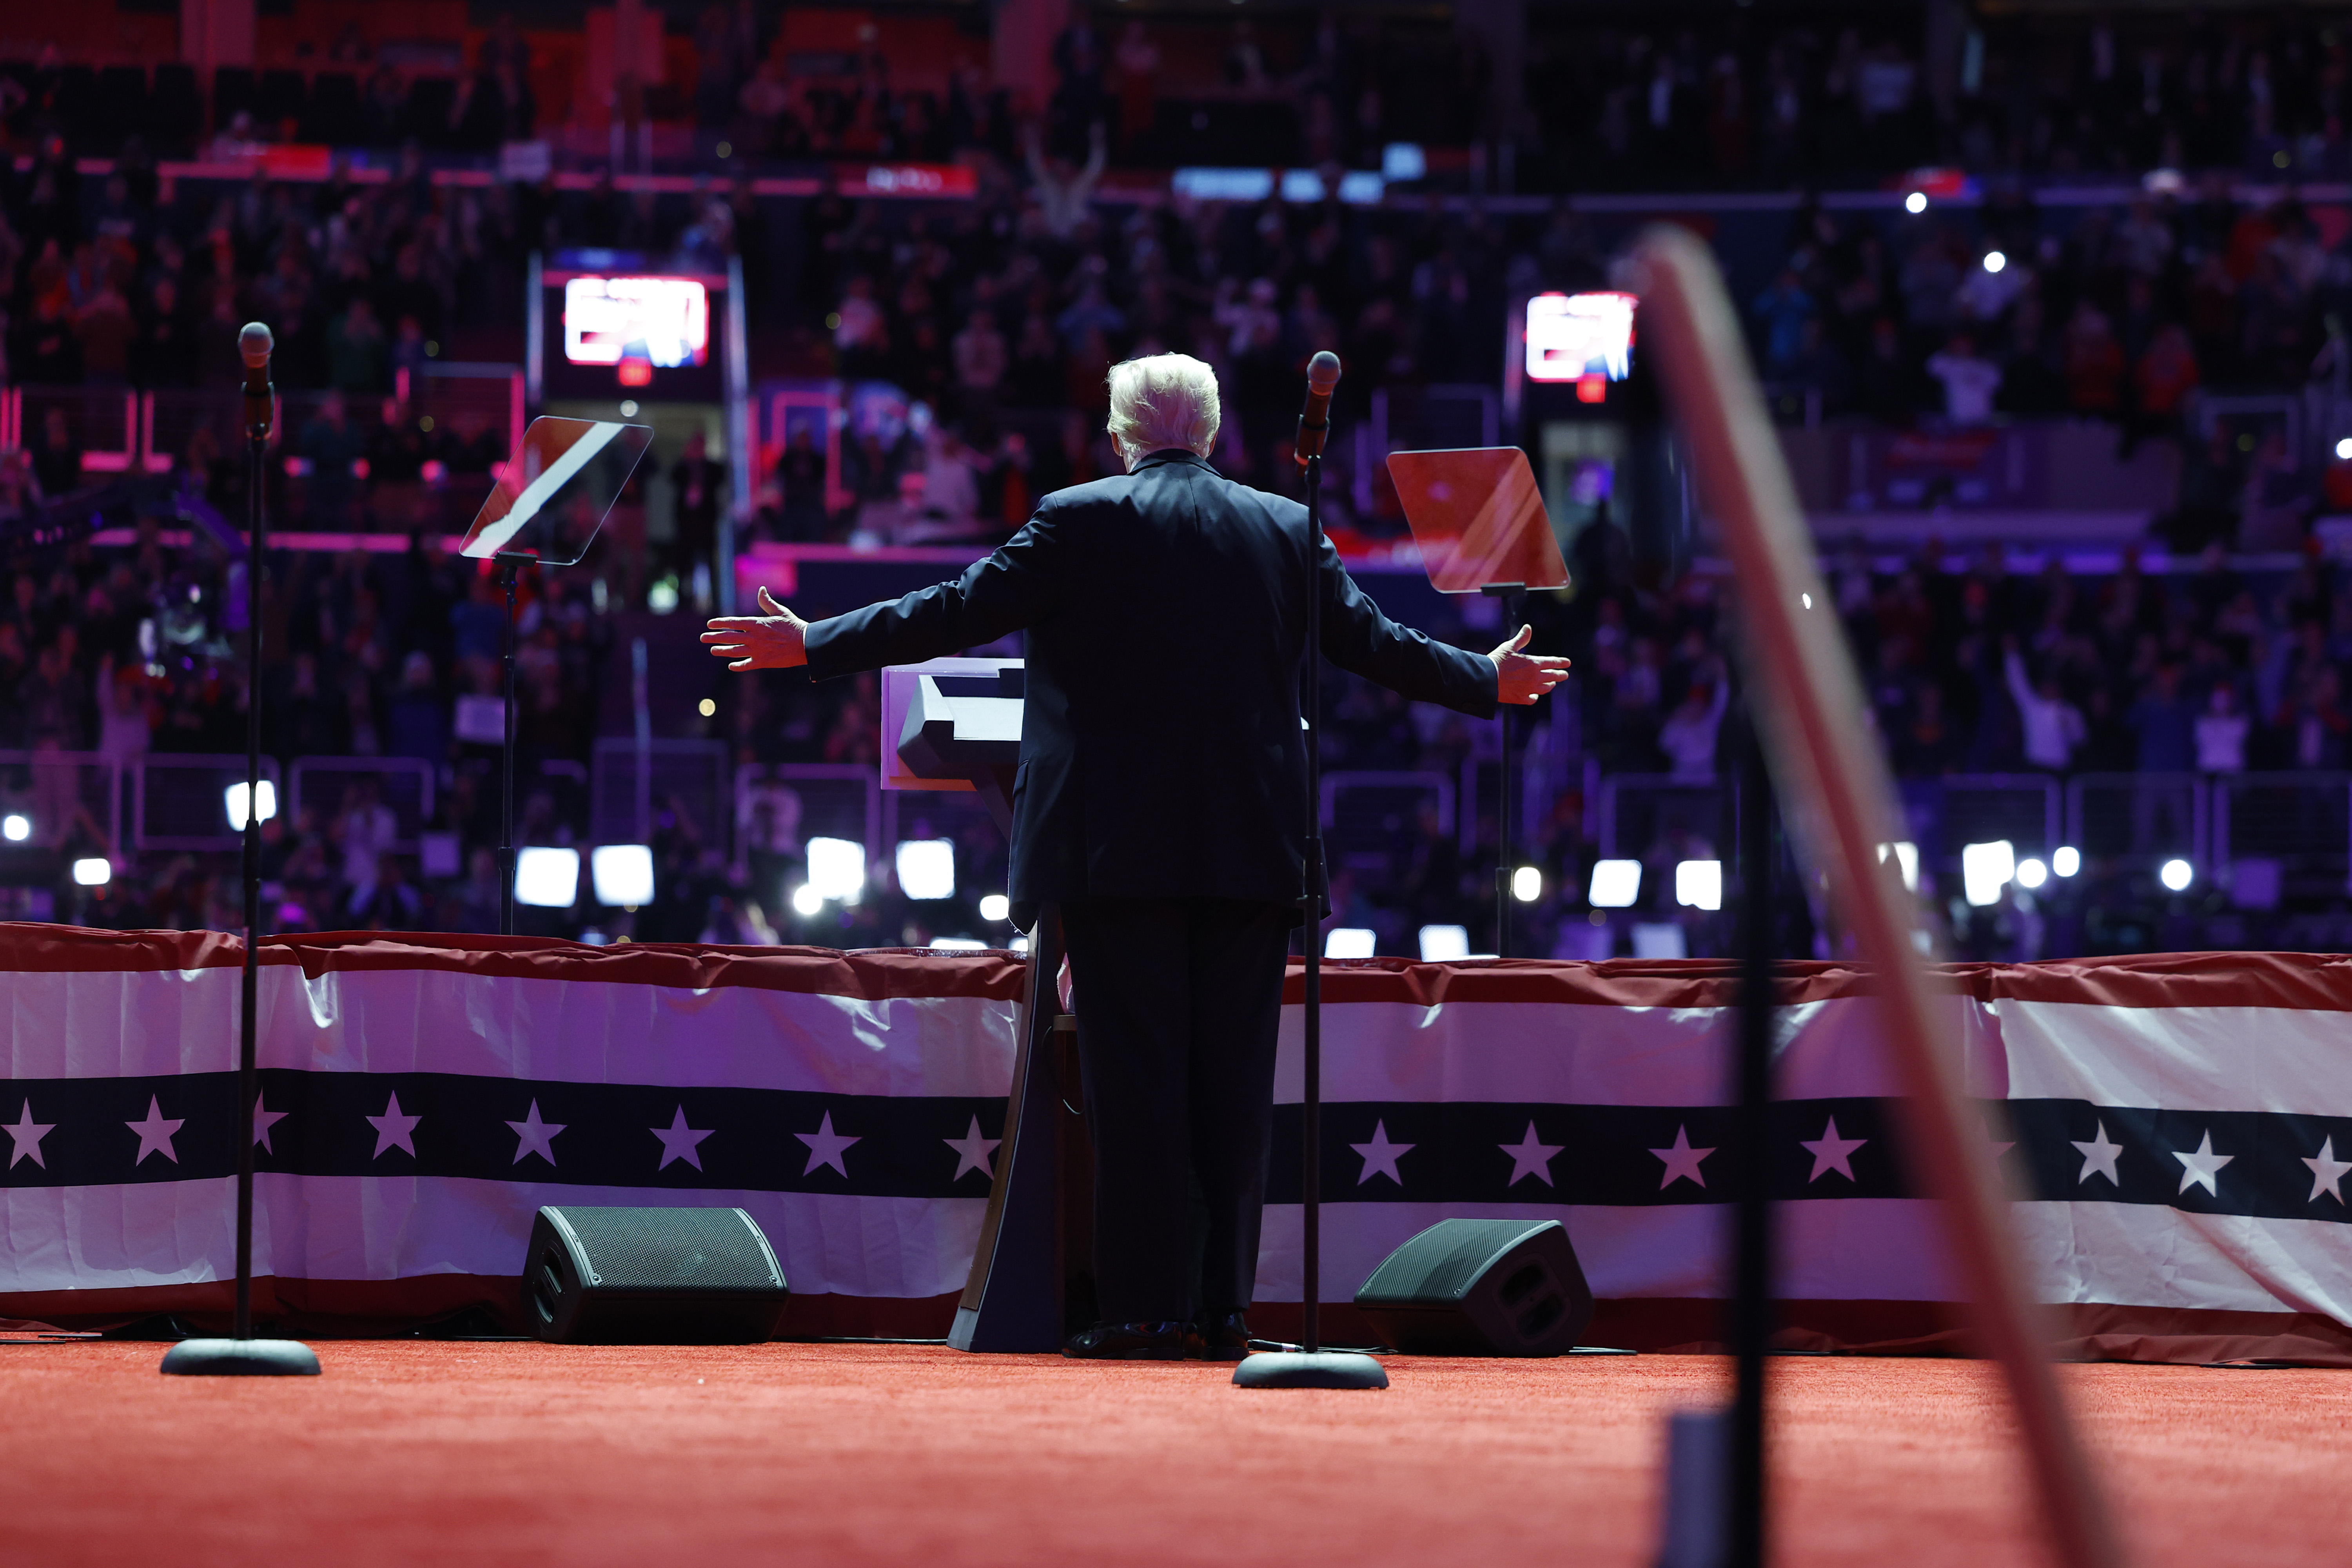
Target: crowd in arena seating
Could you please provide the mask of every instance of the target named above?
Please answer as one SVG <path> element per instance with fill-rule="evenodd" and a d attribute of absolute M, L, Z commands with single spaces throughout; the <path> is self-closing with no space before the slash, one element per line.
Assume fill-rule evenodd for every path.
<path fill-rule="evenodd" d="M 1340 417 L 1363 421 L 1375 391 L 1491 381 L 1507 300 L 1607 284 L 1612 237 L 1571 206 L 1110 200 L 1098 184 L 1151 123 L 1152 33 L 1079 26 L 1055 47 L 1058 94 L 1031 120 L 969 72 L 942 100 L 891 90 L 879 58 L 789 80 L 742 5 L 705 18 L 693 111 L 752 155 L 976 156 L 982 194 L 953 205 L 761 197 L 716 174 L 688 195 L 562 190 L 551 181 L 441 184 L 415 143 L 389 181 L 164 181 L 135 138 L 104 175 L 81 175 L 37 94 L 0 101 L 25 158 L 0 180 L 1 384 L 173 390 L 229 384 L 238 321 L 272 322 L 296 478 L 268 479 L 280 527 L 410 531 L 418 486 L 477 494 L 506 441 L 503 424 L 435 422 L 396 392 L 465 343 L 519 358 L 515 310 L 530 252 L 583 244 L 745 262 L 759 346 L 790 371 L 892 389 L 846 432 L 839 500 L 804 430 L 776 454 L 741 539 L 1000 538 L 1048 490 L 1113 468 L 1098 427 L 1104 371 L 1118 357 L 1181 349 L 1216 365 L 1228 399 L 1219 466 L 1250 482 L 1287 489 L 1297 366 L 1324 347 L 1346 360 Z M 2343 766 L 2352 616 L 2327 566 L 2242 582 L 2221 550 L 2297 549 L 2342 477 L 2291 449 L 2189 418 L 2198 389 L 2352 389 L 2346 237 L 2290 195 L 2244 201 L 2208 168 L 2336 157 L 2343 45 L 2301 19 L 2141 40 L 2095 26 L 2055 71 L 2000 30 L 1939 102 L 1918 40 L 1819 29 L 1596 33 L 1574 51 L 1539 26 L 1529 57 L 1580 71 L 1585 90 L 1545 93 L 1517 137 L 1524 190 L 1572 152 L 1581 184 L 1706 185 L 1860 174 L 1836 150 L 1867 146 L 1906 166 L 1946 157 L 1985 174 L 1982 205 L 1911 214 L 1804 204 L 1744 300 L 1767 381 L 1811 396 L 1822 416 L 1960 426 L 2038 415 L 2112 421 L 2119 446 L 2172 441 L 2183 453 L 2176 543 L 2216 546 L 2197 574 L 2018 573 L 1990 554 L 1966 572 L 1845 557 L 1835 580 L 1883 738 L 1906 780 L 2012 770 L 2207 772 Z M 457 733 L 456 704 L 496 692 L 502 611 L 486 578 L 421 537 L 407 552 L 289 552 L 272 566 L 263 695 L 278 754 L 416 757 L 442 771 L 431 830 L 457 836 L 455 862 L 388 850 L 380 799 L 271 824 L 272 920 L 285 925 L 495 926 L 493 749 Z M 0 621 L 0 751 L 235 752 L 242 738 L 241 572 L 224 527 L 245 505 L 241 442 L 226 402 L 139 501 L 134 543 L 16 543 Z M 1607 773 L 1717 773 L 1731 664 L 1714 580 L 1634 572 L 1605 524 L 1580 550 L 1576 595 L 1532 610 L 1544 637 L 1578 658 L 1574 744 Z M 1465 35 L 1417 87 L 1407 33 L 1329 20 L 1278 48 L 1234 33 L 1229 82 L 1306 103 L 1317 154 L 1363 163 L 1389 140 L 1475 140 L 1488 69 Z M 684 529 L 649 562 L 607 553 L 523 585 L 521 741 L 532 764 L 583 761 L 612 689 L 615 626 L 698 549 Z M 726 826 L 666 813 L 658 902 L 609 925 L 642 938 L 787 932 L 786 868 L 722 854 Z M 1423 922 L 1483 922 L 1496 824 L 1468 799 L 1471 833 L 1404 823 L 1384 864 L 1342 868 L 1341 900 L 1389 941 Z M 709 726 L 741 762 L 870 762 L 877 747 L 871 688 L 741 684 Z M 1326 765 L 1492 779 L 1492 731 L 1338 682 Z M 111 923 L 231 923 L 232 864 L 196 854 L 120 878 L 84 916 Z M 1570 786 L 1527 846 L 1550 874 L 1518 950 L 1581 951 L 1589 802 Z M 0 515 L 34 520 L 89 486 L 74 424 L 52 408 L 0 462 Z M 457 114 L 482 145 L 530 131 L 522 41 L 496 35 Z M 2191 169 L 2116 207 L 2040 207 L 2008 171 L 2136 171 L 2159 160 Z M 829 941 L 989 931 L 963 908 L 919 911 L 888 893 L 887 879 Z M 572 793 L 527 785 L 524 837 L 582 834 Z M 66 855 L 89 847 L 94 824 L 37 809 L 36 840 Z M 423 138 L 377 72 L 378 132 Z M 1343 487 L 1330 496 L 1337 524 L 1391 529 Z M 0 795 L 41 788 L 30 766 L 0 764 Z"/>

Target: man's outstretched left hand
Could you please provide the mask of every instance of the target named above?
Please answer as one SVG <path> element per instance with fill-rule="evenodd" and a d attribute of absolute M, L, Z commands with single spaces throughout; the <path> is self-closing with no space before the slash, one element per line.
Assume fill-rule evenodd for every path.
<path fill-rule="evenodd" d="M 796 668 L 806 664 L 804 638 L 808 623 L 775 601 L 762 586 L 758 593 L 760 605 L 769 614 L 757 616 L 722 616 L 711 618 L 701 638 L 715 657 L 729 659 L 731 671 Z"/>
<path fill-rule="evenodd" d="M 1531 637 L 1532 626 L 1523 625 L 1515 637 L 1493 650 L 1488 656 L 1496 667 L 1499 701 L 1517 705 L 1532 705 L 1568 676 L 1571 661 L 1564 657 L 1529 656 L 1520 652 Z"/>

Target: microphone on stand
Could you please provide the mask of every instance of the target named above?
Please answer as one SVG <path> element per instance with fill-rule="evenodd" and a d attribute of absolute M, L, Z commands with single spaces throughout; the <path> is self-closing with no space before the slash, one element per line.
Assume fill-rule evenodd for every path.
<path fill-rule="evenodd" d="M 1329 430 L 1328 413 L 1332 393 L 1340 378 L 1343 368 L 1337 355 L 1326 350 L 1314 354 L 1307 365 L 1308 389 L 1297 428 L 1295 456 L 1301 468 L 1322 455 Z"/>
<path fill-rule="evenodd" d="M 258 321 L 247 323 L 239 333 L 239 350 L 246 367 L 244 414 L 249 437 L 267 439 L 272 424 L 273 390 L 268 370 L 275 342 L 269 327 Z"/>

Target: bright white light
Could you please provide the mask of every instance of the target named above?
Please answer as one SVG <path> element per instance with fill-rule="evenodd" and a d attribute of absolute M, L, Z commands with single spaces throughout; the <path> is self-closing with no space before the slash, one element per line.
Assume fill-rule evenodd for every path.
<path fill-rule="evenodd" d="M 1914 216 L 1924 214 L 1929 203 L 1924 192 L 1915 191 L 1906 195 L 1904 204 L 1906 211 Z"/>
<path fill-rule="evenodd" d="M 1550 291 L 1528 300 L 1525 315 L 1525 374 L 1529 380 L 1545 383 L 1579 381 L 1588 374 L 1599 374 L 1615 382 L 1629 376 L 1636 297 L 1628 293 L 1602 291 L 1570 295 Z"/>
<path fill-rule="evenodd" d="M 2166 860 L 2159 871 L 2159 879 L 2165 888 L 2176 893 L 2188 889 L 2193 879 L 2193 869 L 2189 862 L 2180 858 Z"/>
<path fill-rule="evenodd" d="M 1675 891 L 1677 905 L 1712 911 L 1721 909 L 1722 894 L 1721 863 L 1715 859 L 1680 861 L 1676 864 Z"/>
<path fill-rule="evenodd" d="M 29 837 L 31 829 L 30 819 L 21 814 L 11 813 L 0 820 L 0 836 L 12 842 L 22 842 Z"/>
<path fill-rule="evenodd" d="M 794 889 L 791 896 L 791 902 L 795 911 L 804 918 L 814 917 L 822 911 L 824 902 L 824 896 L 811 884 L 804 882 Z"/>
<path fill-rule="evenodd" d="M 1532 866 L 1523 866 L 1514 869 L 1511 885 L 1512 894 L 1517 901 L 1531 903 L 1537 901 L 1542 895 L 1542 875 L 1539 868 Z"/>
<path fill-rule="evenodd" d="M 2352 437 L 2348 437 L 2338 441 L 2334 447 L 2335 456 L 2340 460 L 2352 460 Z"/>
<path fill-rule="evenodd" d="M 704 284 L 684 279 L 573 277 L 566 281 L 563 322 L 565 357 L 572 364 L 617 364 L 633 344 L 655 367 L 668 368 L 706 363 L 709 340 L 709 303 Z"/>
<path fill-rule="evenodd" d="M 1990 250 L 1982 258 L 1982 268 L 1989 274 L 1998 274 L 2005 268 L 2007 262 L 2005 255 L 1998 250 Z"/>
<path fill-rule="evenodd" d="M 1589 900 L 1597 908 L 1630 908 L 1639 897 L 1642 870 L 1641 861 L 1631 859 L 1604 859 L 1595 862 L 1590 881 Z"/>
<path fill-rule="evenodd" d="M 2029 890 L 2040 889 L 2048 880 L 2048 868 L 2041 859 L 2030 858 L 2017 863 L 2015 879 L 2019 886 Z"/>
<path fill-rule="evenodd" d="M 574 847 L 532 847 L 519 850 L 516 867 L 515 900 L 520 903 L 540 908 L 570 909 L 577 900 L 580 856 Z"/>
<path fill-rule="evenodd" d="M 2062 878 L 2070 878 L 2080 872 L 2081 858 L 2078 850 L 2073 847 L 2061 847 L 2052 855 L 2052 868 L 2056 875 Z"/>
<path fill-rule="evenodd" d="M 74 880 L 79 885 L 86 887 L 104 886 L 110 879 L 111 868 L 110 861 L 103 858 L 89 858 L 75 860 L 72 869 Z"/>
<path fill-rule="evenodd" d="M 808 883 L 823 900 L 854 903 L 862 896 L 866 880 L 866 847 L 858 842 L 818 836 L 808 840 L 806 847 Z"/>
<path fill-rule="evenodd" d="M 592 885 L 596 902 L 608 907 L 635 908 L 652 903 L 655 892 L 654 868 L 650 847 L 642 844 L 601 845 L 591 851 Z"/>
<path fill-rule="evenodd" d="M 1962 855 L 1964 894 L 1969 905 L 1982 907 L 1997 902 L 2004 887 L 2013 879 L 2016 868 L 2013 846 L 2008 841 L 1965 845 Z"/>
<path fill-rule="evenodd" d="M 1460 925 L 1433 924 L 1420 927 L 1417 939 L 1420 956 L 1425 962 L 1452 962 L 1468 957 L 1467 928 Z"/>
<path fill-rule="evenodd" d="M 982 897 L 979 903 L 979 912 L 983 920 L 999 922 L 1010 920 L 1009 898 L 1003 894 L 990 894 Z"/>
<path fill-rule="evenodd" d="M 959 952 L 969 951 L 986 951 L 989 944 L 978 939 L 963 937 L 940 937 L 932 939 L 928 945 L 933 950 Z"/>
<path fill-rule="evenodd" d="M 954 850 L 952 839 L 940 839 L 900 841 L 895 851 L 896 872 L 901 892 L 909 900 L 943 900 L 955 896 Z M 860 880 L 863 876 L 861 857 Z"/>
<path fill-rule="evenodd" d="M 1802 593 L 1801 596 L 1801 608 L 1809 611 L 1813 605 L 1810 593 Z"/>
<path fill-rule="evenodd" d="M 225 796 L 227 819 L 232 829 L 242 832 L 247 826 L 247 784 L 241 781 L 228 786 Z M 272 820 L 277 814 L 277 803 L 274 784 L 265 778 L 258 784 L 259 815 L 262 821 Z"/>
<path fill-rule="evenodd" d="M 1325 957 L 1335 959 L 1371 958 L 1375 952 L 1376 932 L 1367 928 L 1333 928 L 1328 932 Z"/>
<path fill-rule="evenodd" d="M 1916 845 L 1909 842 L 1897 842 L 1893 844 L 1880 844 L 1877 848 L 1877 859 L 1882 865 L 1889 858 L 1890 853 L 1898 864 L 1903 883 L 1907 891 L 1917 891 L 1917 854 Z"/>

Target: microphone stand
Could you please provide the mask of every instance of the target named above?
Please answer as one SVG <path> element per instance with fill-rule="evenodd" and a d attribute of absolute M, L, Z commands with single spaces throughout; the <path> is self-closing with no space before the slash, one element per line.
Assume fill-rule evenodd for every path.
<path fill-rule="evenodd" d="M 1302 428 L 1302 448 L 1313 444 L 1305 458 L 1307 517 L 1307 570 L 1302 709 L 1306 721 L 1306 832 L 1301 906 L 1304 961 L 1302 1152 L 1302 1350 L 1247 1355 L 1237 1364 L 1233 1380 L 1236 1386 L 1293 1388 L 1386 1388 L 1390 1383 L 1382 1365 L 1367 1354 L 1322 1351 L 1319 1333 L 1320 1014 L 1319 961 L 1321 928 L 1327 908 L 1328 871 L 1320 826 L 1319 767 L 1321 553 L 1324 542 L 1320 521 L 1321 444 L 1328 425 L 1320 429 Z"/>
<path fill-rule="evenodd" d="M 506 616 L 503 649 L 504 682 L 501 775 L 501 841 L 499 858 L 501 882 L 501 935 L 515 935 L 517 851 L 514 843 L 514 789 L 517 741 L 517 669 L 516 654 L 517 619 L 517 575 L 521 556 L 502 554 L 496 558 L 503 568 Z"/>
<path fill-rule="evenodd" d="M 321 1371 L 314 1352 L 299 1342 L 252 1338 L 252 1235 L 256 1167 L 254 1126 L 257 1099 L 257 946 L 260 934 L 261 771 L 260 759 L 263 636 L 260 587 L 266 555 L 264 485 L 275 388 L 267 381 L 267 352 L 258 364 L 248 358 L 245 402 L 248 455 L 249 544 L 247 569 L 248 744 L 242 847 L 245 921 L 236 1132 L 237 1146 L 235 1295 L 233 1339 L 187 1339 L 173 1346 L 161 1363 L 163 1373 L 188 1375 L 318 1375 Z"/>

